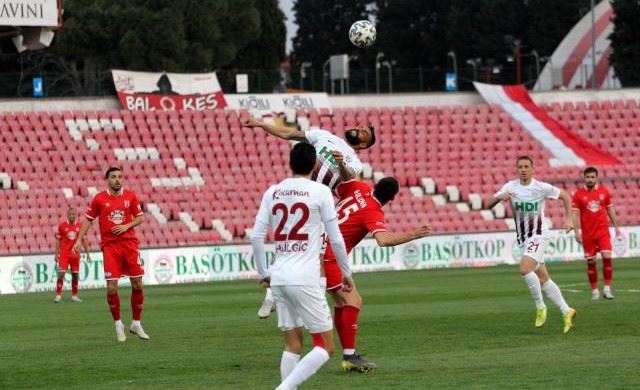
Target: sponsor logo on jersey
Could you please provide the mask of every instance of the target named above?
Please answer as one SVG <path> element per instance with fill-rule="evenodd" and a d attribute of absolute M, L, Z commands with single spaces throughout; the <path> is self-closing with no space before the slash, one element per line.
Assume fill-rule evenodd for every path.
<path fill-rule="evenodd" d="M 29 291 L 34 281 L 33 272 L 30 267 L 26 264 L 17 264 L 13 269 L 11 273 L 11 283 L 15 291 L 19 293 Z"/>
<path fill-rule="evenodd" d="M 71 240 L 74 240 L 77 236 L 77 232 L 75 231 L 68 231 L 67 234 L 67 238 Z"/>
<path fill-rule="evenodd" d="M 360 207 L 361 208 L 365 208 L 367 205 L 366 201 L 362 195 L 361 191 L 359 190 L 355 190 L 354 193 L 355 198 Z"/>
<path fill-rule="evenodd" d="M 273 194 L 272 198 L 273 200 L 277 200 L 283 197 L 292 196 L 306 197 L 310 197 L 310 195 L 308 191 L 301 191 L 293 189 L 289 189 L 285 190 L 281 189 L 276 189 Z"/>
<path fill-rule="evenodd" d="M 593 200 L 594 201 L 590 201 L 587 205 L 587 209 L 593 212 L 597 212 L 600 211 L 600 203 L 599 201 Z"/>
<path fill-rule="evenodd" d="M 538 203 L 536 202 L 520 202 L 516 201 L 515 203 L 514 201 L 514 208 L 516 211 L 533 212 L 537 212 L 538 210 Z"/>
<path fill-rule="evenodd" d="M 321 150 L 317 153 L 321 156 L 327 161 L 331 163 L 333 166 L 337 165 L 335 158 L 331 150 L 330 150 L 325 146 L 323 146 Z"/>
<path fill-rule="evenodd" d="M 122 210 L 113 210 L 109 215 L 108 219 L 115 224 L 118 225 L 122 224 L 124 221 L 124 211 Z"/>

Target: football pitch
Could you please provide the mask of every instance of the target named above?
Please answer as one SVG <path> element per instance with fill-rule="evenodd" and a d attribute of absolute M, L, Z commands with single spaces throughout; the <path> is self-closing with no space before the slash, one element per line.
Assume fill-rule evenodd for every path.
<path fill-rule="evenodd" d="M 563 335 L 560 311 L 548 300 L 549 316 L 544 328 L 534 329 L 535 309 L 528 290 L 514 265 L 477 269 L 447 269 L 357 274 L 356 281 L 365 301 L 360 319 L 358 345 L 360 353 L 378 364 L 378 370 L 368 374 L 340 372 L 339 352 L 301 388 L 310 389 L 640 389 L 640 261 L 633 259 L 617 261 L 614 266 L 614 301 L 592 301 L 584 262 L 548 264 L 550 272 L 571 306 L 578 310 L 575 328 L 567 335 Z M 200 284 L 147 287 L 145 291 L 144 325 L 152 340 L 145 342 L 130 335 L 125 343 L 117 343 L 103 290 L 80 291 L 85 303 L 71 303 L 66 290 L 61 304 L 52 304 L 53 293 L 0 296 L 0 389 L 32 388 L 103 389 L 119 387 L 146 388 L 273 389 L 278 384 L 282 337 L 276 327 L 275 314 L 267 320 L 258 320 L 256 313 L 264 294 L 254 280 Z M 121 289 L 123 319 L 128 328 L 130 321 L 129 290 Z"/>

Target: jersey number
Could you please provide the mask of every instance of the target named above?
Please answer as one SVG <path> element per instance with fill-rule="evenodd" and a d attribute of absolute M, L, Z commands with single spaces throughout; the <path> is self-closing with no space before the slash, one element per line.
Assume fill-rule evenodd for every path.
<path fill-rule="evenodd" d="M 338 224 L 341 224 L 347 220 L 349 216 L 352 212 L 357 212 L 359 209 L 359 204 L 355 201 L 351 204 L 343 208 L 343 206 L 354 199 L 354 197 L 350 196 L 338 203 L 336 207 L 337 207 L 339 211 L 338 220 Z"/>
<path fill-rule="evenodd" d="M 527 248 L 527 251 L 525 252 L 530 253 L 535 252 L 537 251 L 539 247 L 539 243 L 530 242 Z"/>
<path fill-rule="evenodd" d="M 282 217 L 274 233 L 274 237 L 275 241 L 297 240 L 301 241 L 308 240 L 308 234 L 299 232 L 302 227 L 306 224 L 310 214 L 308 207 L 305 203 L 296 203 L 292 205 L 290 211 L 286 205 L 282 203 L 276 203 L 272 209 L 272 215 L 277 216 L 280 210 L 282 213 Z M 283 233 L 283 230 L 290 216 L 297 215 L 298 210 L 301 210 L 301 215 L 289 233 Z"/>

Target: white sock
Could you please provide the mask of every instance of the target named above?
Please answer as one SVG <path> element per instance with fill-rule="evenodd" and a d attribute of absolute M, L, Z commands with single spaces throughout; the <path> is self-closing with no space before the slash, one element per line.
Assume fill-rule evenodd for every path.
<path fill-rule="evenodd" d="M 138 320 L 132 320 L 131 326 L 133 327 L 136 326 L 141 326 L 140 321 Z"/>
<path fill-rule="evenodd" d="M 281 376 L 281 380 L 284 381 L 289 375 L 293 370 L 297 364 L 300 360 L 300 355 L 286 351 L 283 351 L 280 367 Z"/>
<path fill-rule="evenodd" d="M 285 390 L 294 389 L 318 371 L 329 359 L 329 355 L 325 349 L 319 347 L 315 347 L 302 358 L 291 372 L 275 390 Z"/>
<path fill-rule="evenodd" d="M 562 314 L 566 314 L 568 312 L 569 308 L 568 304 L 566 303 L 558 286 L 550 279 L 541 287 L 549 299 L 551 299 L 561 310 Z"/>
<path fill-rule="evenodd" d="M 536 307 L 538 309 L 544 308 L 545 306 L 544 300 L 542 294 L 541 286 L 540 281 L 537 275 L 533 272 L 530 272 L 522 276 L 530 291 Z"/>
<path fill-rule="evenodd" d="M 611 289 L 609 285 L 605 285 L 603 288 L 604 293 L 605 292 L 609 292 L 610 294 L 611 290 Z"/>
<path fill-rule="evenodd" d="M 264 300 L 273 301 L 273 297 L 272 292 L 270 288 L 266 288 L 266 294 Z"/>
<path fill-rule="evenodd" d="M 351 355 L 355 354 L 355 349 L 343 349 L 343 355 Z"/>
<path fill-rule="evenodd" d="M 115 320 L 115 325 L 118 326 L 124 326 L 124 325 L 121 320 L 117 320 L 116 322 Z"/>

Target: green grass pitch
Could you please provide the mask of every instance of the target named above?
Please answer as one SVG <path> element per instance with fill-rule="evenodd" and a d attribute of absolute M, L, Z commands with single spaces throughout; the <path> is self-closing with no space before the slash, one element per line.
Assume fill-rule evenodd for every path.
<path fill-rule="evenodd" d="M 479 269 L 444 269 L 355 275 L 364 300 L 358 342 L 359 351 L 378 364 L 379 368 L 370 374 L 346 373 L 339 371 L 339 353 L 301 388 L 310 389 L 640 389 L 640 261 L 632 259 L 616 261 L 614 273 L 614 300 L 592 302 L 584 262 L 549 264 L 551 276 L 562 289 L 567 300 L 578 311 L 575 329 L 563 336 L 560 312 L 547 300 L 550 316 L 542 329 L 534 328 L 535 307 L 516 267 L 504 266 Z M 61 304 L 52 304 L 53 293 L 0 296 L 0 389 L 30 388 L 111 389 L 116 387 L 143 388 L 273 389 L 278 383 L 282 337 L 277 329 L 275 316 L 261 322 L 255 315 L 264 293 L 253 280 L 186 285 L 147 287 L 143 325 L 152 338 L 148 343 L 130 336 L 124 344 L 117 343 L 104 296 L 105 290 L 81 291 L 83 304 L 71 303 L 66 290 Z M 121 289 L 123 319 L 128 327 L 130 315 L 129 290 Z"/>

